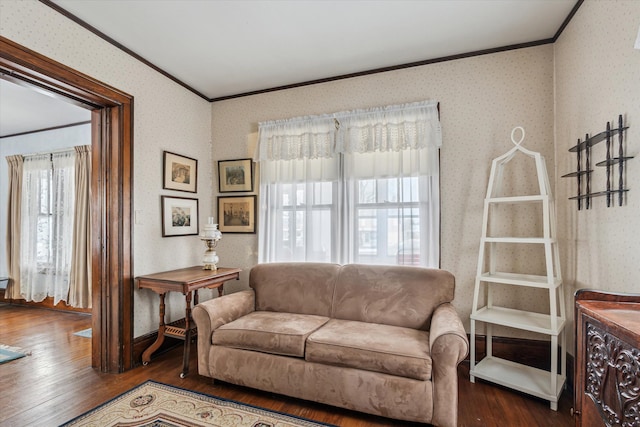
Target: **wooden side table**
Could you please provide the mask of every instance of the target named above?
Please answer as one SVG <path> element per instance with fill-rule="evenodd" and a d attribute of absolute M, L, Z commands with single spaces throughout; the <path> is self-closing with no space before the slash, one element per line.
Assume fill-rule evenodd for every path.
<path fill-rule="evenodd" d="M 225 282 L 234 279 L 238 280 L 241 269 L 235 268 L 219 268 L 215 270 L 205 270 L 200 266 L 186 268 L 136 277 L 136 282 L 139 289 L 147 288 L 159 294 L 160 298 L 158 335 L 156 341 L 145 350 L 142 355 L 143 365 L 147 365 L 151 360 L 151 356 L 162 344 L 166 335 L 184 341 L 183 360 L 183 368 L 179 377 L 183 378 L 189 373 L 189 360 L 191 339 L 198 333 L 191 317 L 191 301 L 193 292 L 194 305 L 198 305 L 198 289 L 205 288 L 217 288 L 220 297 L 223 293 L 223 286 Z M 185 318 L 165 325 L 165 296 L 166 292 L 181 292 L 185 297 L 186 303 Z"/>

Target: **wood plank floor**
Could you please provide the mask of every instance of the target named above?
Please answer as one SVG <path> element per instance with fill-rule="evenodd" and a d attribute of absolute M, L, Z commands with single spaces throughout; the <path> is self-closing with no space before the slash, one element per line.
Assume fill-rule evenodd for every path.
<path fill-rule="evenodd" d="M 179 378 L 182 352 L 177 348 L 159 356 L 146 366 L 140 366 L 123 374 L 103 374 L 91 368 L 91 340 L 72 334 L 90 327 L 91 320 L 88 315 L 11 305 L 0 303 L 0 343 L 29 349 L 33 355 L 0 365 L 0 426 L 22 427 L 27 426 L 56 426 L 77 416 L 149 379 L 301 417 L 342 426 L 392 426 L 407 427 L 419 424 L 406 423 L 267 393 L 220 382 L 213 385 L 211 379 L 197 375 L 195 343 L 192 349 L 191 374 L 184 379 Z M 557 412 L 550 410 L 547 402 L 483 382 L 469 383 L 469 363 L 461 363 L 459 371 L 459 425 L 471 427 L 540 426 L 552 427 L 574 425 L 570 414 L 571 400 L 567 392 L 562 396 Z"/>

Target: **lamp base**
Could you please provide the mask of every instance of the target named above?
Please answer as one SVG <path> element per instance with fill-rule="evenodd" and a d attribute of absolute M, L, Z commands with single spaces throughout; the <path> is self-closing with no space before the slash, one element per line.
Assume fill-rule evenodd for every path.
<path fill-rule="evenodd" d="M 219 258 L 216 253 L 216 252 L 212 247 L 208 247 L 203 256 L 202 261 L 204 270 L 210 270 L 214 271 L 217 270 L 217 263 L 219 262 Z"/>

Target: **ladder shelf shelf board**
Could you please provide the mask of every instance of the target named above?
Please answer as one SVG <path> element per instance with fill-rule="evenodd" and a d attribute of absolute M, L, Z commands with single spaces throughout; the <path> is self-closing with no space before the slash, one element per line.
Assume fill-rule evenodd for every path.
<path fill-rule="evenodd" d="M 538 202 L 542 202 L 548 199 L 548 195 L 537 195 L 515 196 L 497 197 L 485 199 L 485 203 L 520 203 L 529 202 L 533 203 Z"/>
<path fill-rule="evenodd" d="M 477 321 L 529 331 L 547 335 L 558 335 L 562 332 L 566 319 L 557 319 L 557 325 L 553 327 L 552 322 L 554 316 L 539 313 L 494 306 L 490 308 L 485 306 L 481 308 L 475 313 L 471 315 L 472 319 Z"/>
<path fill-rule="evenodd" d="M 481 379 L 486 380 L 516 390 L 541 398 L 550 402 L 553 410 L 557 410 L 557 403 L 564 387 L 566 376 L 559 374 L 555 374 L 555 387 L 549 379 L 551 374 L 547 371 L 532 367 L 526 366 L 507 360 L 493 356 L 491 357 L 486 357 L 471 370 L 471 375 Z"/>
<path fill-rule="evenodd" d="M 479 276 L 479 281 L 491 283 L 517 285 L 521 286 L 542 288 L 557 287 L 562 284 L 562 279 L 559 277 L 552 277 L 550 283 L 548 276 L 526 274 L 502 272 L 484 272 Z"/>
<path fill-rule="evenodd" d="M 486 237 L 481 240 L 487 243 L 501 243 L 524 244 L 547 244 L 556 243 L 556 239 L 552 238 L 542 237 Z"/>
<path fill-rule="evenodd" d="M 556 232 L 555 206 L 544 159 L 539 153 L 525 149 L 521 144 L 525 135 L 523 128 L 517 127 L 511 131 L 511 139 L 514 145 L 509 151 L 493 160 L 484 205 L 483 222 L 474 292 L 472 312 L 470 318 L 471 328 L 470 379 L 473 383 L 476 377 L 542 398 L 549 401 L 551 409 L 557 410 L 557 402 L 566 381 L 566 311 Z M 551 370 L 547 371 L 495 357 L 492 353 L 493 325 L 546 335 L 550 339 Z M 533 205 L 539 215 L 539 222 L 542 226 L 542 236 L 491 236 L 488 232 L 491 223 L 495 220 L 491 207 L 502 204 Z M 537 274 L 496 271 L 497 247 L 514 244 L 534 245 L 532 249 L 544 257 L 544 274 Z M 531 178 L 540 194 L 507 196 L 501 195 L 504 166 L 519 152 L 529 157 L 535 162 L 536 177 Z M 535 292 L 543 292 L 548 296 L 549 306 L 546 312 L 530 311 L 495 305 L 494 296 L 505 286 L 529 287 Z M 476 363 L 476 328 L 478 322 L 486 326 L 486 355 Z M 514 136 L 517 130 L 521 130 L 522 136 L 518 142 Z M 484 301 L 479 298 L 482 290 Z"/>

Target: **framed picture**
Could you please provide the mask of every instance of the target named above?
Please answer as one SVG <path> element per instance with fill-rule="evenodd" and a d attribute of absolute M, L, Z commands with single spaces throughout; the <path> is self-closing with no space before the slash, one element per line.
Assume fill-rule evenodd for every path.
<path fill-rule="evenodd" d="M 224 233 L 256 233 L 256 195 L 251 196 L 222 196 L 218 197 L 218 208 L 219 230 Z"/>
<path fill-rule="evenodd" d="M 218 161 L 219 183 L 219 193 L 230 192 L 249 192 L 253 191 L 253 163 L 252 159 L 239 159 L 237 160 L 224 160 Z"/>
<path fill-rule="evenodd" d="M 197 193 L 197 160 L 166 151 L 163 151 L 163 188 L 166 189 Z"/>
<path fill-rule="evenodd" d="M 165 237 L 195 235 L 198 235 L 198 199 L 166 196 L 161 196 L 162 203 L 162 236 Z"/>

